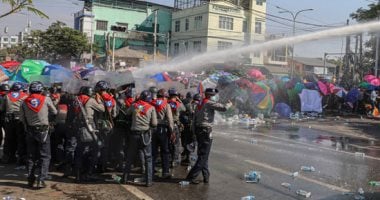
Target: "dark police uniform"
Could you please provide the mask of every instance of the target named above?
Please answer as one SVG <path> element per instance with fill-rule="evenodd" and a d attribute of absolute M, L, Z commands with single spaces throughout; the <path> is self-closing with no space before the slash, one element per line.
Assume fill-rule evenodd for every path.
<path fill-rule="evenodd" d="M 44 181 L 48 174 L 49 167 L 51 156 L 50 144 L 49 127 L 49 113 L 55 115 L 58 113 L 50 98 L 44 96 L 36 93 L 37 94 L 31 94 L 24 102 L 21 106 L 20 114 L 20 118 L 26 127 L 27 134 L 26 135 L 27 146 L 28 172 L 28 182 L 29 186 L 33 186 L 35 178 L 35 172 L 38 168 L 37 176 L 38 174 L 38 181 L 37 186 L 38 188 L 40 183 L 42 187 L 46 187 Z"/>
<path fill-rule="evenodd" d="M 198 144 L 198 158 L 194 167 L 192 168 L 186 178 L 193 183 L 197 183 L 195 180 L 202 171 L 204 183 L 208 183 L 210 174 L 208 167 L 208 159 L 212 143 L 212 126 L 214 119 L 215 111 L 223 111 L 221 112 L 227 111 L 228 107 L 231 107 L 230 103 L 225 105 L 218 103 L 206 98 L 202 102 L 197 108 L 195 112 L 194 122 L 195 128 L 195 132 Z M 208 90 L 206 88 L 206 93 Z M 213 92 L 214 90 L 210 91 Z"/>
<path fill-rule="evenodd" d="M 146 186 L 151 186 L 152 184 L 153 173 L 152 166 L 152 157 L 151 153 L 152 149 L 151 142 L 151 133 L 150 129 L 157 126 L 157 118 L 155 109 L 152 105 L 147 102 L 142 100 L 138 100 L 127 110 L 127 115 L 132 115 L 132 119 L 131 134 L 129 137 L 128 147 L 126 159 L 126 165 L 124 171 L 123 178 L 123 182 L 127 184 L 129 174 L 131 169 L 131 165 L 134 161 L 137 155 L 139 150 L 141 150 L 144 152 L 145 164 L 145 168 Z M 149 93 L 147 90 L 145 93 Z"/>

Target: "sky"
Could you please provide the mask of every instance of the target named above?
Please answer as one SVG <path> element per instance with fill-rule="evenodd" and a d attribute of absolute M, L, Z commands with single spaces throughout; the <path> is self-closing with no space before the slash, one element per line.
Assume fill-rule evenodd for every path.
<path fill-rule="evenodd" d="M 291 11 L 296 11 L 310 8 L 314 11 L 303 12 L 297 17 L 297 21 L 320 25 L 339 26 L 344 25 L 349 17 L 349 14 L 361 7 L 367 7 L 367 5 L 376 0 L 267 0 L 267 14 L 290 19 L 290 14 L 286 13 L 279 13 L 279 9 L 275 6 L 279 6 Z M 78 0 L 34 0 L 35 6 L 46 13 L 51 18 L 47 19 L 42 19 L 32 14 L 29 14 L 25 11 L 0 19 L 0 35 L 4 35 L 4 27 L 8 27 L 8 34 L 15 34 L 23 30 L 27 25 L 27 21 L 31 20 L 32 29 L 45 29 L 53 22 L 58 20 L 63 22 L 72 27 L 74 19 L 74 13 L 80 10 L 83 6 L 83 2 Z M 323 57 L 324 52 L 333 53 L 337 53 L 344 52 L 344 38 L 337 38 L 333 39 L 310 42 L 295 45 L 295 56 L 318 57 Z M 272 17 L 276 22 L 267 20 L 267 29 L 266 34 L 274 34 L 292 36 L 292 22 Z M 297 24 L 296 29 L 296 34 L 304 34 L 317 31 L 323 29 L 319 27 Z M 174 5 L 174 0 L 147 0 L 152 2 L 172 6 Z M 0 2 L 0 14 L 7 9 Z M 350 23 L 356 23 L 352 19 Z M 354 40 L 352 40 L 352 46 L 354 46 Z"/>

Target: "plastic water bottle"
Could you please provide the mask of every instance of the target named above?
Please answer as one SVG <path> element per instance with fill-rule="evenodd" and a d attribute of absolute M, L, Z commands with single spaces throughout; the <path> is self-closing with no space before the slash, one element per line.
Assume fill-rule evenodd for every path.
<path fill-rule="evenodd" d="M 243 197 L 242 196 L 241 200 L 255 200 L 256 199 L 255 196 L 251 195 Z"/>
<path fill-rule="evenodd" d="M 296 194 L 305 198 L 309 198 L 311 196 L 311 192 L 308 192 L 304 190 L 298 190 L 297 189 Z"/>
<path fill-rule="evenodd" d="M 371 186 L 375 186 L 376 187 L 380 186 L 380 181 L 370 181 L 369 184 Z"/>
<path fill-rule="evenodd" d="M 117 174 L 112 174 L 112 178 L 115 182 L 120 183 L 122 178 L 121 177 L 116 175 Z"/>
<path fill-rule="evenodd" d="M 364 193 L 364 192 L 363 188 L 359 188 L 358 190 L 358 194 L 363 195 Z"/>
<path fill-rule="evenodd" d="M 187 186 L 191 183 L 188 181 L 180 181 L 179 184 L 181 186 Z"/>
<path fill-rule="evenodd" d="M 299 173 L 300 172 L 293 172 L 293 173 L 289 175 L 293 178 L 294 178 L 298 177 Z"/>
<path fill-rule="evenodd" d="M 355 152 L 355 156 L 358 157 L 365 157 L 365 153 L 359 152 Z"/>
<path fill-rule="evenodd" d="M 244 174 L 244 178 L 247 184 L 248 183 L 258 183 L 260 181 L 261 177 L 261 172 L 254 171 L 250 171 L 250 172 Z"/>
<path fill-rule="evenodd" d="M 312 166 L 301 166 L 301 170 L 304 171 L 311 172 L 315 172 L 315 168 Z"/>
<path fill-rule="evenodd" d="M 291 184 L 289 183 L 283 182 L 285 183 L 281 183 L 281 186 L 288 189 L 289 190 L 291 190 Z"/>

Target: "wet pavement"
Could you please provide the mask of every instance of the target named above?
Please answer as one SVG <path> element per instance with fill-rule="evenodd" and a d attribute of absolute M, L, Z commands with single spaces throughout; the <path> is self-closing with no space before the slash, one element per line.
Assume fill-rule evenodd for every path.
<path fill-rule="evenodd" d="M 253 195 L 258 199 L 271 200 L 304 199 L 296 194 L 296 190 L 302 189 L 311 192 L 311 199 L 334 200 L 359 199 L 356 195 L 359 188 L 363 188 L 365 199 L 380 199 L 380 187 L 370 187 L 368 181 L 380 181 L 380 148 L 379 141 L 374 137 L 354 137 L 347 132 L 340 131 L 343 127 L 361 125 L 357 123 L 345 124 L 345 121 L 333 122 L 332 131 L 320 131 L 316 125 L 322 126 L 329 121 L 323 121 L 316 123 L 284 122 L 256 127 L 242 124 L 232 124 L 216 125 L 213 132 L 214 138 L 210 158 L 210 167 L 211 173 L 210 184 L 189 185 L 181 187 L 178 183 L 187 175 L 186 166 L 177 167 L 173 171 L 174 179 L 155 182 L 151 188 L 134 185 L 130 188 L 109 182 L 93 184 L 75 184 L 69 181 L 62 181 L 56 177 L 50 182 L 50 188 L 46 191 L 34 191 L 23 188 L 24 182 L 20 181 L 21 172 L 15 171 L 20 177 L 17 178 L 0 173 L 0 193 L 3 197 L 7 194 L 21 194 L 31 199 L 48 199 L 53 196 L 57 199 L 135 199 L 205 199 L 239 199 L 244 196 Z M 258 183 L 246 183 L 243 179 L 244 173 L 252 170 L 262 172 L 262 180 Z M 315 172 L 304 172 L 299 169 L 304 165 L 316 168 Z M 299 171 L 299 177 L 293 178 L 289 174 Z M 281 186 L 282 182 L 291 184 L 290 189 Z M 1 165 L 0 172 L 9 167 Z M 138 194 L 144 194 L 136 198 L 136 189 Z M 370 127 L 375 125 L 362 122 Z M 352 191 L 354 194 L 344 194 Z M 8 169 L 6 173 L 11 173 Z"/>

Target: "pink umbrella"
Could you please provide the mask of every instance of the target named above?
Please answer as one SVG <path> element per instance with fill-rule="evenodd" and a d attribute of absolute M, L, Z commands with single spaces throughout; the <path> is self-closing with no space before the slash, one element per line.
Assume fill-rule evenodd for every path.
<path fill-rule="evenodd" d="M 376 79 L 372 79 L 369 83 L 374 86 L 380 86 L 380 79 L 378 78 L 374 78 Z"/>
<path fill-rule="evenodd" d="M 265 79 L 265 77 L 262 73 L 262 72 L 256 69 L 251 69 L 250 71 L 249 69 L 248 75 L 253 78 L 260 80 Z"/>
<path fill-rule="evenodd" d="M 364 78 L 365 81 L 369 83 L 374 79 L 376 79 L 376 76 L 372 75 L 368 74 L 370 75 L 365 75 Z"/>
<path fill-rule="evenodd" d="M 323 82 L 319 81 L 317 82 L 318 84 L 318 86 L 320 90 L 323 95 L 327 95 L 328 93 L 328 88 L 327 87 Z"/>

